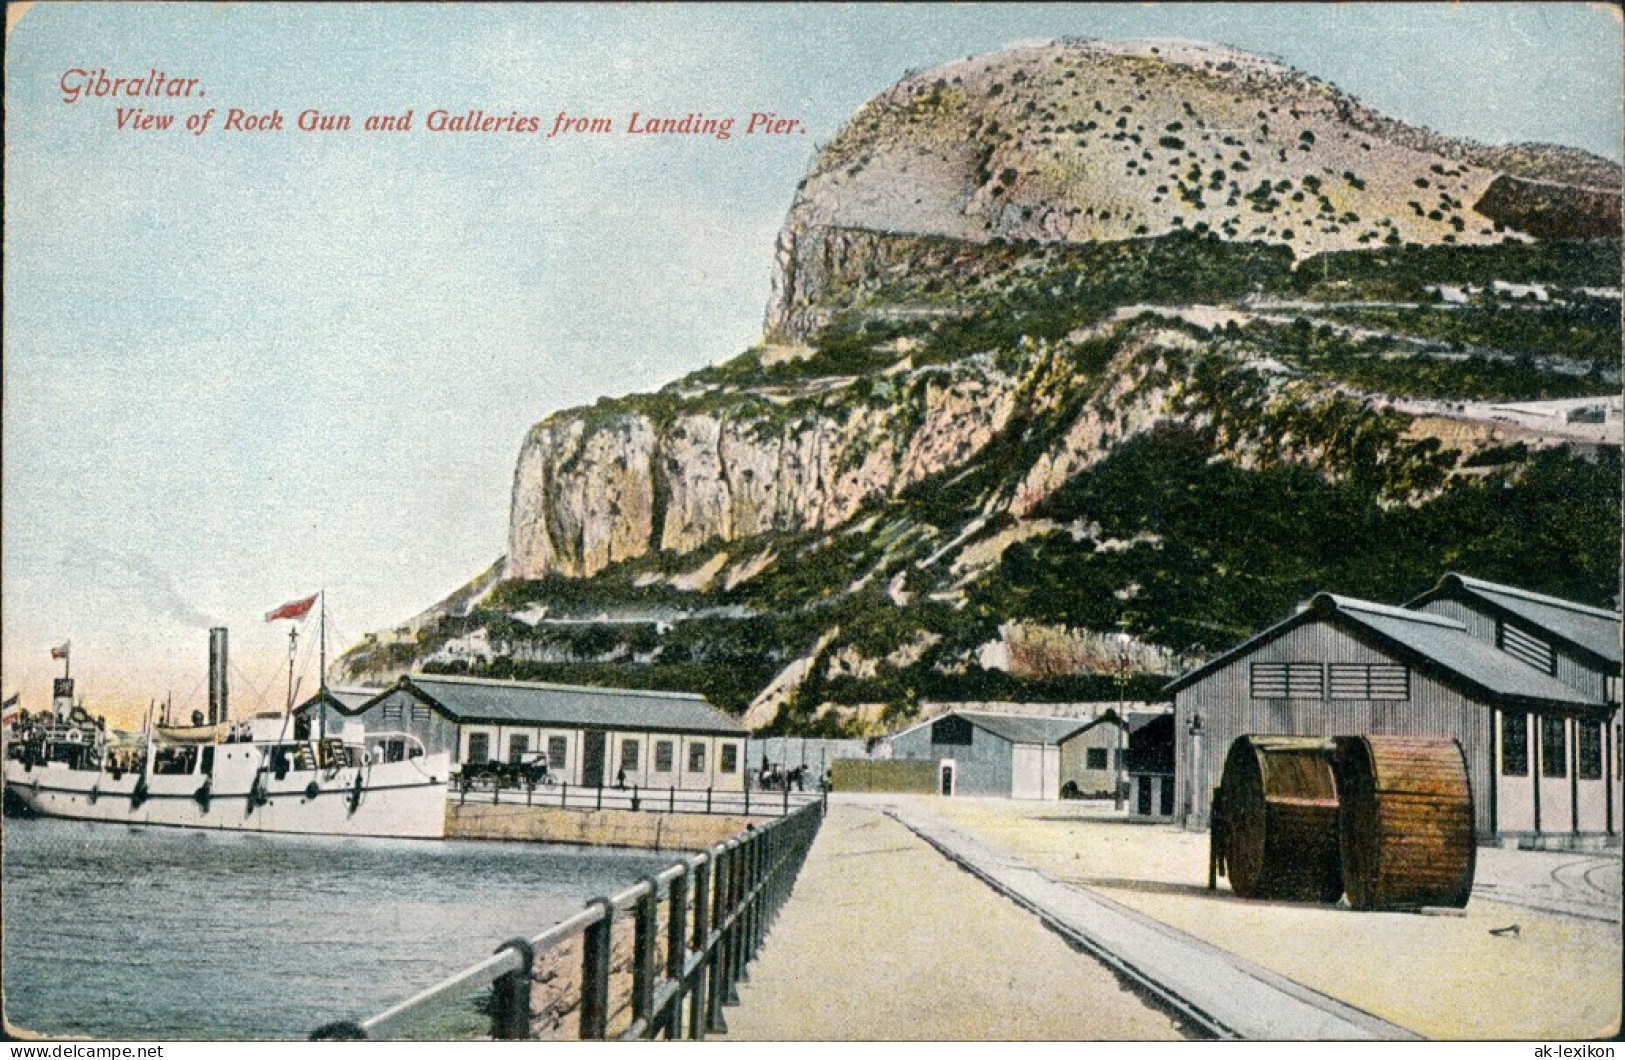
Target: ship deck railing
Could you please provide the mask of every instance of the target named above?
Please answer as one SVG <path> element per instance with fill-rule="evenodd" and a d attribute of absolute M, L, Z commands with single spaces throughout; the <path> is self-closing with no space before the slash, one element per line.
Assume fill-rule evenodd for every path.
<path fill-rule="evenodd" d="M 320 1040 L 384 1040 L 410 1037 L 413 1028 L 460 1005 L 472 1012 L 471 1001 L 487 990 L 491 1040 L 703 1039 L 707 1034 L 726 1031 L 724 1007 L 738 1003 L 737 987 L 788 896 L 826 813 L 827 801 L 822 796 L 761 827 L 748 826 L 743 834 L 679 860 L 610 897 L 590 899 L 581 911 L 532 937 L 504 941 L 491 956 L 370 1017 L 326 1024 L 310 1036 Z"/>

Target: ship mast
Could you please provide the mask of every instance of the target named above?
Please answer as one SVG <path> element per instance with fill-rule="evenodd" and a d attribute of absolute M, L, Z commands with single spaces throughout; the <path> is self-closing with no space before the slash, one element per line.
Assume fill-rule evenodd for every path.
<path fill-rule="evenodd" d="M 326 695 L 327 687 L 325 678 L 326 662 L 325 601 L 325 587 L 320 591 L 319 610 L 319 683 L 317 712 L 319 720 L 318 739 L 326 740 L 326 716 L 327 712 Z"/>
<path fill-rule="evenodd" d="M 297 623 L 290 625 L 289 636 L 288 691 L 285 715 L 290 718 L 294 703 L 295 687 L 295 664 L 298 632 Z"/>

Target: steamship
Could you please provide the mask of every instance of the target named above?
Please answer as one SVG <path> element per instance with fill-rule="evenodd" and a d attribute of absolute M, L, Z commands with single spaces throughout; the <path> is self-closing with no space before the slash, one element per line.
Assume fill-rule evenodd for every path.
<path fill-rule="evenodd" d="M 429 754 L 417 738 L 404 732 L 370 732 L 349 724 L 339 734 L 309 733 L 286 713 L 261 714 L 234 723 L 227 718 L 226 629 L 210 630 L 209 714 L 191 726 L 148 725 L 142 734 L 111 733 L 73 704 L 74 682 L 68 674 L 54 680 L 51 717 L 13 724 L 6 732 L 4 783 L 7 805 L 31 814 L 102 822 L 256 832 L 415 838 L 442 837 L 450 760 L 448 753 Z"/>

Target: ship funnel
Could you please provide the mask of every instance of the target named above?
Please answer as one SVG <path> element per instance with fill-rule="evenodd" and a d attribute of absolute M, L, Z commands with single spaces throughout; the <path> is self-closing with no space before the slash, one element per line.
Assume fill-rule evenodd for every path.
<path fill-rule="evenodd" d="M 209 630 L 209 706 L 208 721 L 211 725 L 228 720 L 227 685 L 227 628 L 217 627 Z"/>

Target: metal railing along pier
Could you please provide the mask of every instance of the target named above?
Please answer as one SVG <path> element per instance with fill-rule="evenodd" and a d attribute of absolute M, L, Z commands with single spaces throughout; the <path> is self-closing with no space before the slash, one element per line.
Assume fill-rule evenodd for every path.
<path fill-rule="evenodd" d="M 695 789 L 588 786 L 559 783 L 531 786 L 478 785 L 453 787 L 456 804 L 503 804 L 581 810 L 623 810 L 680 814 L 722 814 L 771 817 L 787 815 L 802 806 L 823 801 L 823 793 L 749 789 L 738 791 Z"/>
<path fill-rule="evenodd" d="M 490 1038 L 502 1040 L 561 1039 L 703 1038 L 707 1033 L 726 1029 L 722 1006 L 737 1002 L 735 987 L 788 896 L 826 811 L 822 798 L 698 854 L 680 860 L 611 897 L 591 899 L 580 912 L 533 937 L 506 941 L 492 956 L 365 1020 L 330 1023 L 313 1032 L 312 1039 L 392 1039 L 422 1020 L 489 988 Z"/>

